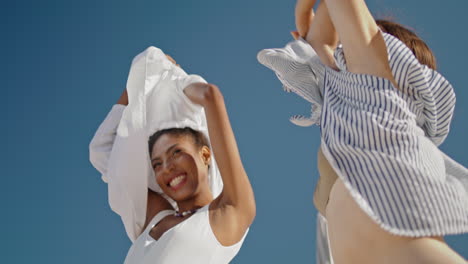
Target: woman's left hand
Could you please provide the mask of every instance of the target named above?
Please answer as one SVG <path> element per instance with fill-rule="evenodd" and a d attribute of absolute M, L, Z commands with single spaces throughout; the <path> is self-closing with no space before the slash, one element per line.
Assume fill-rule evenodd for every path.
<path fill-rule="evenodd" d="M 198 104 L 204 106 L 215 97 L 218 91 L 219 91 L 216 85 L 212 84 L 197 82 L 199 83 L 193 83 L 184 88 L 184 93 L 193 103 Z"/>

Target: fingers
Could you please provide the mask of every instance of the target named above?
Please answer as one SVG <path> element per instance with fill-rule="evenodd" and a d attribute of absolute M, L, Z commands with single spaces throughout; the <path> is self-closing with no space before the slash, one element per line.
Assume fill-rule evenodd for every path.
<path fill-rule="evenodd" d="M 176 64 L 176 62 L 171 56 L 166 54 L 167 59 L 168 59 L 174 64 Z"/>
<path fill-rule="evenodd" d="M 176 63 L 176 62 L 171 56 L 166 54 L 167 59 L 168 59 L 175 65 L 179 67 L 180 67 L 180 65 Z"/>

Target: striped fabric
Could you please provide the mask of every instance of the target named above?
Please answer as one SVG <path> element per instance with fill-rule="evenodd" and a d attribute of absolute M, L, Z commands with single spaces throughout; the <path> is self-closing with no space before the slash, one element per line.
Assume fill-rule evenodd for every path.
<path fill-rule="evenodd" d="M 384 229 L 394 234 L 408 236 L 433 236 L 468 232 L 468 199 L 467 186 L 451 175 L 447 175 L 444 156 L 437 147 L 447 136 L 455 102 L 455 95 L 451 86 L 440 74 L 420 64 L 409 49 L 395 37 L 384 33 L 384 38 L 387 45 L 390 66 L 399 88 L 395 88 L 390 81 L 374 76 L 347 72 L 343 50 L 338 48 L 334 56 L 341 71 L 326 69 L 325 78 L 324 100 L 321 124 L 323 152 L 362 209 Z M 466 169 L 462 171 L 468 179 L 468 173 Z"/>
<path fill-rule="evenodd" d="M 419 63 L 410 50 L 401 42 L 391 35 L 382 33 L 387 45 L 390 66 L 398 86 L 397 90 L 391 82 L 383 78 L 364 74 L 356 74 L 346 71 L 346 63 L 342 48 L 338 48 L 335 53 L 335 59 L 340 71 L 336 71 L 318 64 L 309 63 L 310 76 L 320 76 L 316 73 L 324 72 L 323 79 L 308 86 L 308 93 L 305 85 L 289 88 L 301 96 L 320 94 L 324 104 L 316 106 L 321 112 L 322 151 L 361 208 L 384 229 L 394 234 L 413 237 L 468 233 L 468 170 L 448 157 L 437 148 L 447 136 L 455 104 L 455 95 L 449 82 L 440 74 Z M 294 79 L 302 79 L 308 69 L 302 65 L 308 62 L 297 60 L 293 49 L 267 49 L 259 53 L 258 59 L 277 74 L 283 84 L 292 84 Z M 290 69 L 297 69 L 299 73 L 296 77 Z M 320 100 L 307 100 L 315 105 Z M 315 51 L 307 56 L 316 56 Z M 288 56 L 278 56 L 279 52 Z"/>
<path fill-rule="evenodd" d="M 284 48 L 274 49 L 264 49 L 258 53 L 257 58 L 260 63 L 273 70 L 278 78 L 282 83 L 285 91 L 290 92 L 294 92 L 306 100 L 311 103 L 311 116 L 307 117 L 300 115 L 291 116 L 290 121 L 296 125 L 303 126 L 320 125 L 321 109 L 323 102 L 322 94 L 323 82 L 325 69 L 319 58 L 313 49 L 304 39 L 300 38 L 299 40 L 288 43 Z"/>

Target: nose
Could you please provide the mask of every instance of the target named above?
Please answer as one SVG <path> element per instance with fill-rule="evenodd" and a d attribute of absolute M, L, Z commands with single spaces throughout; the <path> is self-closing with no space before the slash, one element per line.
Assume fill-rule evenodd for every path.
<path fill-rule="evenodd" d="M 172 159 L 167 159 L 163 162 L 162 167 L 163 165 L 162 169 L 162 173 L 167 174 L 165 173 L 170 173 L 174 168 L 174 163 L 173 165 Z"/>

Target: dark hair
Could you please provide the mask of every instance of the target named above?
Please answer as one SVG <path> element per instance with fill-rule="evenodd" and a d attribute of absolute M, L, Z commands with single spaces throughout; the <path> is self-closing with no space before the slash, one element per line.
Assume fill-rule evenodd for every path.
<path fill-rule="evenodd" d="M 160 130 L 155 133 L 150 137 L 148 142 L 149 146 L 149 150 L 150 158 L 152 154 L 152 150 L 156 142 L 162 135 L 167 134 L 174 136 L 180 137 L 182 136 L 186 136 L 190 137 L 193 141 L 193 142 L 198 148 L 202 148 L 204 146 L 209 146 L 208 140 L 206 138 L 203 133 L 200 132 L 188 127 L 183 127 L 185 128 L 172 128 Z"/>
<path fill-rule="evenodd" d="M 376 22 L 380 29 L 384 32 L 390 34 L 394 36 L 404 43 L 412 52 L 421 64 L 427 65 L 429 67 L 436 70 L 436 59 L 433 53 L 428 46 L 422 39 L 418 37 L 416 33 L 402 25 L 388 20 L 378 19 Z"/>

